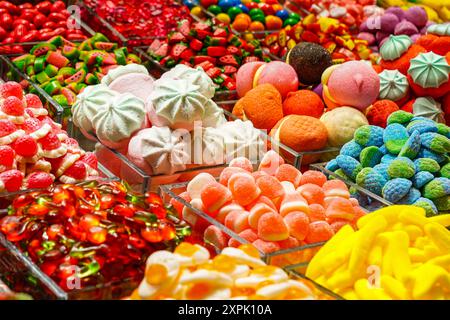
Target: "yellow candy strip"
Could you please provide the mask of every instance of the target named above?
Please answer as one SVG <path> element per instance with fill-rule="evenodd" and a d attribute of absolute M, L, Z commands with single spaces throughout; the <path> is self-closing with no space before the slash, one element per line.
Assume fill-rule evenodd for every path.
<path fill-rule="evenodd" d="M 413 224 L 423 229 L 425 225 L 429 223 L 428 219 L 424 216 L 420 215 L 413 211 L 403 211 L 399 216 L 400 221 L 407 225 Z"/>
<path fill-rule="evenodd" d="M 427 258 L 424 251 L 417 248 L 411 247 L 408 250 L 408 252 L 411 262 L 426 262 Z"/>
<path fill-rule="evenodd" d="M 423 230 L 417 226 L 413 225 L 406 225 L 408 226 L 404 226 L 404 230 L 407 232 L 409 237 L 411 241 L 414 241 L 419 237 L 423 236 Z"/>
<path fill-rule="evenodd" d="M 362 229 L 358 231 L 358 235 L 353 246 L 353 249 L 350 256 L 349 267 L 350 272 L 355 276 L 363 269 L 365 261 L 369 254 L 371 248 L 376 236 L 381 232 L 385 230 L 388 224 L 386 220 L 383 216 L 378 216 L 368 222 Z"/>
<path fill-rule="evenodd" d="M 408 291 L 407 290 L 401 282 L 394 278 L 386 275 L 382 275 L 381 278 L 381 286 L 386 293 L 394 299 L 399 300 L 405 300 L 409 299 Z"/>
<path fill-rule="evenodd" d="M 335 251 L 331 252 L 326 256 L 322 259 L 321 266 L 321 273 L 329 274 L 335 270 L 348 261 L 350 255 L 354 246 L 357 234 L 356 232 L 352 234 L 337 247 Z"/>
<path fill-rule="evenodd" d="M 433 242 L 443 253 L 447 253 L 450 252 L 450 232 L 443 226 L 439 224 L 433 223 L 429 223 L 425 225 L 425 232 L 428 237 L 430 237 Z"/>
<path fill-rule="evenodd" d="M 375 244 L 369 254 L 368 259 L 368 264 L 371 265 L 375 265 L 380 266 L 382 265 L 383 253 L 383 249 L 381 245 L 382 244 L 377 244 L 375 241 Z"/>
<path fill-rule="evenodd" d="M 384 217 L 389 224 L 391 224 L 396 220 L 397 220 L 399 212 L 401 211 L 401 207 L 399 206 L 389 206 L 391 207 L 387 207 L 377 210 L 377 211 L 370 214 L 368 214 L 360 218 L 357 222 L 358 229 L 361 229 L 372 220 L 379 216 L 380 216 Z"/>
<path fill-rule="evenodd" d="M 321 273 L 321 267 L 323 264 L 323 259 L 329 254 L 335 251 L 340 247 L 340 243 L 351 235 L 355 233 L 354 229 L 350 225 L 346 225 L 339 230 L 337 234 L 332 237 L 317 253 L 310 262 L 307 269 L 306 276 L 312 279 L 316 279 Z"/>
<path fill-rule="evenodd" d="M 392 261 L 392 265 L 394 273 L 396 279 L 402 280 L 411 270 L 411 262 L 408 253 L 409 243 L 409 239 L 407 233 L 403 231 L 397 231 L 393 233 L 393 240 L 391 244 L 393 247 L 393 251 L 395 254 Z"/>
<path fill-rule="evenodd" d="M 359 299 L 366 300 L 388 300 L 392 299 L 390 296 L 385 293 L 383 289 L 379 288 L 369 287 L 369 283 L 367 279 L 361 279 L 357 280 L 354 287 L 356 294 L 357 295 Z"/>
<path fill-rule="evenodd" d="M 440 214 L 442 215 L 437 215 L 430 218 L 429 217 L 429 221 L 438 223 L 446 227 L 449 227 L 450 225 L 450 214 Z"/>
<path fill-rule="evenodd" d="M 436 265 L 441 267 L 445 269 L 450 272 L 450 254 L 448 254 L 446 255 L 437 257 L 429 260 L 428 263 Z"/>
<path fill-rule="evenodd" d="M 429 244 L 424 247 L 424 252 L 427 260 L 431 259 L 440 255 L 441 251 L 433 244 Z"/>
<path fill-rule="evenodd" d="M 353 279 L 352 275 L 349 270 L 344 270 L 339 272 L 335 272 L 327 281 L 328 286 L 330 290 L 335 290 L 339 288 L 345 288 L 350 287 L 352 286 L 354 282 L 354 277 Z"/>
<path fill-rule="evenodd" d="M 431 264 L 427 263 L 424 264 L 413 272 L 414 281 L 413 296 L 414 299 L 430 299 L 431 290 L 436 287 L 441 286 L 445 288 L 450 288 L 450 276 L 448 272 L 441 267 Z"/>

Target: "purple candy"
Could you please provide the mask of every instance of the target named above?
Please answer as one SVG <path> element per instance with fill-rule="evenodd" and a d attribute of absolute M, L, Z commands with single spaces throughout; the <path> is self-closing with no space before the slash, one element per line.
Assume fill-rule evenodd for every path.
<path fill-rule="evenodd" d="M 323 87 L 323 85 L 321 84 L 318 85 L 312 90 L 321 97 L 322 97 Z"/>
<path fill-rule="evenodd" d="M 400 21 L 404 19 L 405 15 L 405 11 L 399 7 L 397 6 L 393 7 L 391 7 L 386 10 L 385 13 L 390 13 L 396 15 L 399 20 Z"/>
<path fill-rule="evenodd" d="M 379 44 L 391 34 L 389 33 L 387 33 L 380 31 L 379 30 L 376 34 L 376 39 Z"/>
<path fill-rule="evenodd" d="M 398 24 L 400 20 L 399 20 L 397 16 L 391 13 L 387 13 L 380 17 L 381 21 L 381 31 L 388 33 L 393 33 L 397 24 Z"/>
<path fill-rule="evenodd" d="M 421 34 L 414 34 L 410 36 L 410 37 L 414 44 L 417 40 L 417 39 L 421 37 Z"/>
<path fill-rule="evenodd" d="M 369 30 L 367 26 L 367 22 L 365 21 L 363 22 L 362 22 L 359 28 L 360 32 L 372 32 L 372 30 Z"/>
<path fill-rule="evenodd" d="M 405 19 L 409 21 L 414 24 L 417 28 L 421 28 L 425 26 L 428 20 L 426 10 L 419 6 L 414 6 L 410 8 L 405 12 Z"/>
<path fill-rule="evenodd" d="M 369 32 L 375 32 L 381 30 L 381 17 L 379 16 L 370 16 L 366 21 L 366 25 Z"/>
<path fill-rule="evenodd" d="M 377 46 L 369 46 L 369 49 L 374 52 L 379 52 L 379 47 Z M 386 41 L 387 40 L 386 38 L 382 41 Z"/>
<path fill-rule="evenodd" d="M 416 26 L 412 23 L 406 20 L 404 20 L 397 24 L 397 25 L 394 32 L 396 36 L 397 35 L 411 35 L 419 33 L 419 32 Z"/>
<path fill-rule="evenodd" d="M 357 35 L 358 40 L 359 39 L 365 40 L 367 41 L 369 46 L 373 45 L 376 41 L 375 36 L 373 34 L 366 32 L 362 32 Z"/>

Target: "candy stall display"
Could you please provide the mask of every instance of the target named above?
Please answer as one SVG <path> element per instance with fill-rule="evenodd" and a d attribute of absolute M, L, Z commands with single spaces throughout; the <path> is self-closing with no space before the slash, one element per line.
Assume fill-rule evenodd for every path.
<path fill-rule="evenodd" d="M 60 185 L 48 190 L 18 195 L 8 210 L 8 214 L 1 218 L 0 225 L 3 241 L 13 243 L 22 253 L 17 259 L 32 263 L 37 273 L 49 283 L 48 289 L 58 298 L 119 298 L 126 295 L 132 281 L 142 277 L 147 257 L 155 251 L 174 247 L 190 234 L 190 227 L 174 217 L 175 213 L 166 208 L 157 194 L 149 193 L 144 196 L 131 193 L 124 184 L 117 182 L 93 182 L 76 185 L 68 184 Z M 119 286 L 124 283 L 122 290 L 110 287 Z"/>
<path fill-rule="evenodd" d="M 17 1 L 1 1 L 0 6 L 1 11 L 0 20 L 0 54 L 17 54 L 24 53 L 31 43 L 46 41 L 56 36 L 62 36 L 71 41 L 84 41 L 89 35 L 89 31 L 81 21 L 71 14 L 74 12 L 67 11 L 68 7 L 76 3 L 78 1 L 37 1 L 23 2 L 17 5 Z"/>

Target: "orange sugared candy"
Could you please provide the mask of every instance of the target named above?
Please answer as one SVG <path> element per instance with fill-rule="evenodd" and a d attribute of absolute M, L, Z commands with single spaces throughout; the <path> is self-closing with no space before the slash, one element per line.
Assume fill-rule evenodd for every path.
<path fill-rule="evenodd" d="M 300 183 L 302 175 L 300 171 L 296 168 L 293 166 L 289 164 L 281 164 L 275 173 L 275 177 L 281 182 L 282 181 L 287 181 L 291 182 L 294 186 L 296 189 L 300 184 Z"/>
<path fill-rule="evenodd" d="M 348 199 L 344 198 L 336 197 L 329 202 L 326 209 L 326 216 L 331 219 L 336 219 L 353 220 L 355 213 L 354 208 L 352 202 Z"/>
<path fill-rule="evenodd" d="M 337 197 L 341 197 L 349 199 L 350 198 L 350 194 L 348 190 L 347 186 L 343 181 L 336 179 L 327 181 L 323 184 L 323 188 L 325 195 L 325 202 L 327 202 L 327 198 Z"/>
<path fill-rule="evenodd" d="M 327 178 L 326 177 L 322 172 L 313 170 L 309 170 L 309 171 L 304 172 L 301 178 L 300 185 L 303 185 L 308 183 L 315 184 L 321 187 L 327 182 Z"/>
<path fill-rule="evenodd" d="M 250 160 L 244 157 L 239 157 L 230 161 L 229 166 L 234 168 L 235 167 L 240 168 L 249 172 L 250 173 L 254 172 L 253 171 L 253 166 Z"/>
<path fill-rule="evenodd" d="M 226 167 L 221 173 L 219 179 L 219 183 L 220 183 L 225 186 L 228 186 L 228 183 L 229 179 L 233 174 L 238 173 L 247 173 L 249 172 L 239 167 Z"/>
<path fill-rule="evenodd" d="M 267 213 L 271 212 L 275 212 L 276 213 L 275 209 L 264 203 L 256 203 L 250 210 L 249 219 L 249 223 L 250 227 L 256 230 L 257 230 L 260 217 Z"/>
<path fill-rule="evenodd" d="M 308 204 L 323 204 L 325 195 L 321 187 L 315 184 L 309 183 L 308 183 L 299 187 L 297 190 L 303 197 L 307 200 Z"/>
<path fill-rule="evenodd" d="M 170 201 L 170 203 L 174 208 L 176 212 L 176 213 L 180 214 L 183 210 L 184 206 L 184 204 L 183 204 L 175 199 L 176 198 L 172 198 Z M 188 192 L 183 192 L 178 195 L 178 196 L 184 200 L 189 203 L 192 199 L 190 197 Z"/>
<path fill-rule="evenodd" d="M 305 239 L 306 244 L 307 243 L 316 243 L 326 241 L 330 239 L 334 234 L 334 232 L 330 225 L 327 222 L 323 221 L 314 221 L 316 222 L 311 222 L 309 226 L 309 231 Z"/>
<path fill-rule="evenodd" d="M 284 191 L 283 187 L 277 178 L 268 175 L 266 176 L 262 176 L 256 180 L 256 182 L 258 186 L 261 191 L 261 194 L 269 198 L 270 199 L 276 199 L 284 195 Z"/>
<path fill-rule="evenodd" d="M 270 175 L 275 175 L 276 172 L 280 166 L 284 164 L 284 159 L 278 154 L 274 151 L 273 150 L 269 150 L 263 157 L 261 160 L 258 170 L 262 171 Z"/>
<path fill-rule="evenodd" d="M 232 197 L 230 190 L 228 188 L 217 182 L 214 182 L 207 185 L 201 192 L 201 199 L 203 203 L 205 210 L 210 213 L 214 213 L 222 207 L 227 203 L 231 201 Z"/>
<path fill-rule="evenodd" d="M 303 241 L 306 237 L 309 231 L 309 227 L 310 221 L 309 217 L 303 212 L 298 211 L 294 211 L 284 216 L 284 220 L 287 225 L 289 229 L 290 234 L 298 240 Z"/>
<path fill-rule="evenodd" d="M 213 245 L 220 250 L 221 250 L 227 246 L 229 240 L 229 236 L 215 225 L 210 225 L 205 229 L 204 234 L 204 241 Z"/>
<path fill-rule="evenodd" d="M 296 115 L 302 115 L 309 116 L 317 118 L 321 117 L 324 111 L 324 104 L 322 100 L 319 95 L 314 92 L 310 90 L 298 90 L 300 91 L 291 92 L 289 93 L 283 103 L 283 112 L 285 116 L 293 114 Z"/>
<path fill-rule="evenodd" d="M 266 254 L 278 251 L 280 250 L 280 247 L 278 243 L 270 241 L 265 241 L 261 239 L 259 239 L 255 241 L 254 240 L 253 244 L 256 248 L 265 254 Z"/>
<path fill-rule="evenodd" d="M 258 239 L 258 234 L 257 236 L 256 232 L 251 229 L 246 229 L 238 234 L 240 237 L 248 241 L 248 242 L 252 243 Z M 238 247 L 242 244 L 239 241 L 231 237 L 228 243 L 228 246 L 233 247 Z"/>
<path fill-rule="evenodd" d="M 325 210 L 323 206 L 319 204 L 310 204 L 309 207 L 309 217 L 311 222 L 318 221 L 322 221 L 326 220 Z"/>
<path fill-rule="evenodd" d="M 287 239 L 289 236 L 289 230 L 286 224 L 280 214 L 276 213 L 266 213 L 259 218 L 258 225 L 258 235 L 260 239 L 267 241 L 279 241 Z"/>
<path fill-rule="evenodd" d="M 232 194 L 235 201 L 241 205 L 244 206 L 249 204 L 257 198 L 258 198 L 261 192 L 256 184 L 255 180 L 250 174 L 246 173 L 237 173 L 232 175 L 228 181 L 228 187 Z"/>

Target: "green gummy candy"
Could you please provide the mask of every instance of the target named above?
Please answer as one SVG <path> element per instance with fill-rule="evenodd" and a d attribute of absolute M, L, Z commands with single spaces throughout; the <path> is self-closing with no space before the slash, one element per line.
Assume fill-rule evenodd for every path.
<path fill-rule="evenodd" d="M 342 169 L 339 169 L 334 172 L 337 176 L 342 178 L 346 180 L 351 180 L 344 172 Z M 331 176 L 329 177 L 335 179 L 336 179 L 335 177 Z"/>
<path fill-rule="evenodd" d="M 397 159 L 392 161 L 389 165 L 387 170 L 388 174 L 391 179 L 398 178 L 404 178 L 408 179 L 414 176 L 415 172 L 415 168 L 410 164 L 407 162 L 400 159 Z"/>
<path fill-rule="evenodd" d="M 67 98 L 63 95 L 56 95 L 52 97 L 59 105 L 64 106 L 69 106 L 69 104 Z"/>
<path fill-rule="evenodd" d="M 45 71 L 43 71 L 37 74 L 36 75 L 36 80 L 41 84 L 45 83 L 45 82 L 49 81 L 50 78 Z"/>
<path fill-rule="evenodd" d="M 449 211 L 450 209 L 450 195 L 448 195 L 443 197 L 435 199 L 433 201 L 439 211 Z"/>
<path fill-rule="evenodd" d="M 403 139 L 389 140 L 385 142 L 386 149 L 392 154 L 399 154 L 403 147 L 406 142 L 407 142 L 408 138 L 405 138 Z"/>
<path fill-rule="evenodd" d="M 414 116 L 414 115 L 405 111 L 400 110 L 395 112 L 394 112 L 388 117 L 387 122 L 388 125 L 394 123 L 405 124 L 411 121 L 411 120 Z"/>
<path fill-rule="evenodd" d="M 61 89 L 61 84 L 57 81 L 53 81 L 49 83 L 43 89 L 50 95 L 54 95 L 60 91 Z"/>
<path fill-rule="evenodd" d="M 360 162 L 363 168 L 364 167 L 373 167 L 378 164 L 379 164 L 384 154 L 380 151 L 378 147 L 374 146 L 370 146 L 363 149 L 360 154 Z"/>
<path fill-rule="evenodd" d="M 34 70 L 36 74 L 44 70 L 44 68 L 46 60 L 45 56 L 39 56 L 41 57 L 37 57 L 34 62 Z"/>
<path fill-rule="evenodd" d="M 440 198 L 446 196 L 445 188 L 443 187 L 441 182 L 437 179 L 433 180 L 427 184 L 425 186 L 423 190 L 423 197 L 430 199 L 435 199 Z"/>
<path fill-rule="evenodd" d="M 440 171 L 440 175 L 443 177 L 448 178 L 450 179 L 450 163 L 448 163 L 442 167 Z"/>
<path fill-rule="evenodd" d="M 55 66 L 49 64 L 45 67 L 44 72 L 51 78 L 57 75 L 58 73 L 58 68 Z"/>
<path fill-rule="evenodd" d="M 435 160 L 430 158 L 421 158 L 417 160 L 416 159 L 417 167 L 417 171 L 427 171 L 432 173 L 436 173 L 439 172 L 440 168 L 440 167 L 439 163 Z"/>
<path fill-rule="evenodd" d="M 449 137 L 450 135 L 450 127 L 442 123 L 437 123 L 436 125 L 438 129 L 438 133 L 447 137 Z"/>

